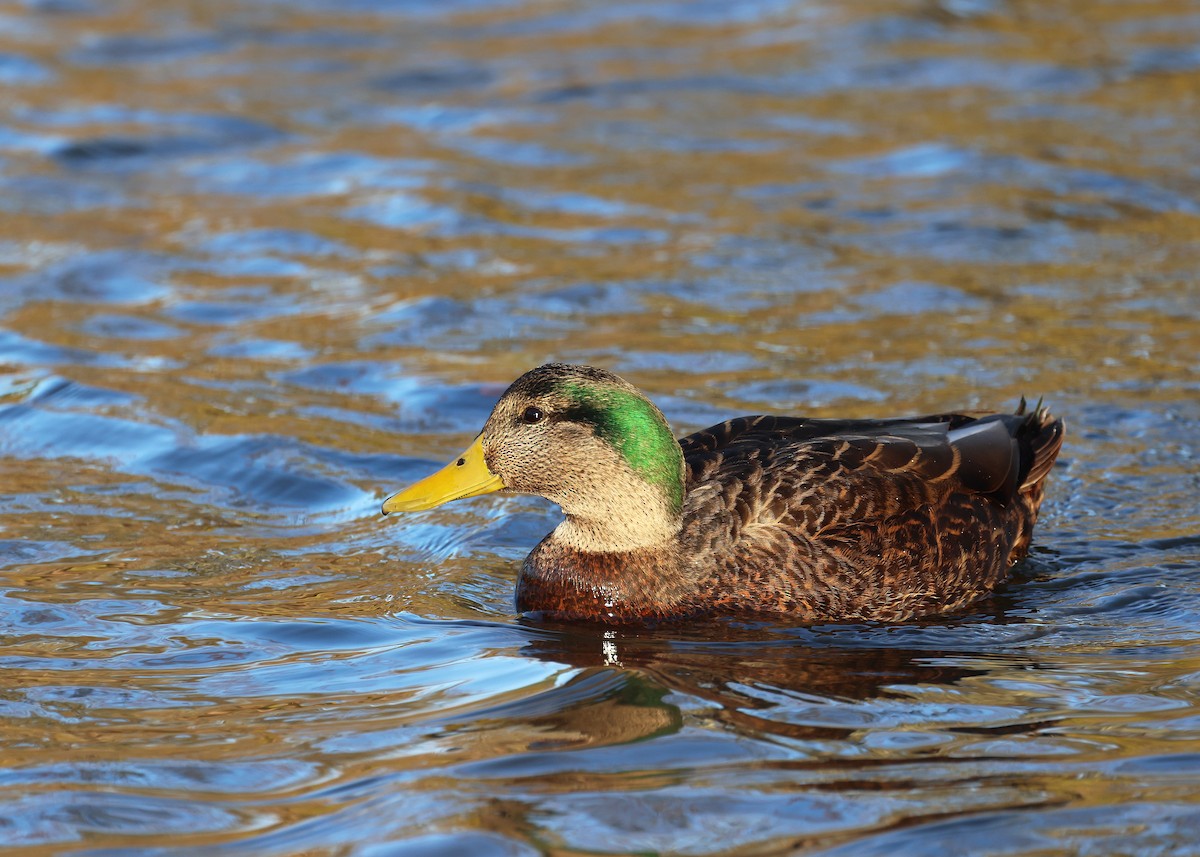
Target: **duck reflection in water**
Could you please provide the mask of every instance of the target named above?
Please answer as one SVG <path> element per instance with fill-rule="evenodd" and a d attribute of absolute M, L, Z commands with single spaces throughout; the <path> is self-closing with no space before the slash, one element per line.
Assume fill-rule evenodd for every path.
<path fill-rule="evenodd" d="M 737 631 L 715 623 L 670 636 L 597 628 L 557 628 L 553 636 L 538 635 L 522 648 L 522 654 L 579 668 L 579 672 L 553 692 L 567 702 L 539 723 L 551 734 L 572 736 L 567 744 L 616 743 L 679 730 L 684 724 L 678 701 L 685 698 L 710 704 L 704 718 L 743 730 L 805 740 L 845 738 L 862 727 L 861 712 L 837 722 L 857 702 L 883 698 L 905 698 L 904 686 L 949 685 L 986 671 L 952 665 L 962 654 L 881 646 L 845 647 L 809 644 L 774 632 Z M 818 712 L 820 724 L 796 715 L 799 708 Z"/>

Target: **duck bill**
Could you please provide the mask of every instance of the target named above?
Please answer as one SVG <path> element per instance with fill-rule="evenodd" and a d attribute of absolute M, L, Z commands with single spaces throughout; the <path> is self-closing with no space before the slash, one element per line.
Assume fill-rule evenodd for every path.
<path fill-rule="evenodd" d="M 480 435 L 461 455 L 437 472 L 402 491 L 387 498 L 382 507 L 383 514 L 431 509 L 451 501 L 478 496 L 500 490 L 505 487 L 501 478 L 490 471 L 485 462 Z"/>

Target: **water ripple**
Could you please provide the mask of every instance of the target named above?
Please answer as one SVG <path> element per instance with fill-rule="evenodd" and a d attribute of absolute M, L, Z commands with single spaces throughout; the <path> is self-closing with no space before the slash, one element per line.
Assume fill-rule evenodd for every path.
<path fill-rule="evenodd" d="M 1196 351 L 1200 130 L 1189 96 L 1196 87 L 1200 19 L 1187 3 L 1042 5 L 973 0 L 864 5 L 721 0 L 540 4 L 511 0 L 106 4 L 80 0 L 30 0 L 0 14 L 0 219 L 0 743 L 0 830 L 12 846 L 39 853 L 351 854 L 715 853 L 897 854 L 1194 853 L 1200 741 L 1200 535 Z M 553 359 L 603 364 L 646 389 L 681 433 L 748 411 L 868 417 L 1014 405 L 1041 396 L 1069 425 L 1029 558 L 997 594 L 956 615 L 898 626 L 708 622 L 655 630 L 562 627 L 513 616 L 513 590 L 522 558 L 561 517 L 546 500 L 498 495 L 383 521 L 379 502 L 469 444 L 505 386 L 528 367 Z"/>

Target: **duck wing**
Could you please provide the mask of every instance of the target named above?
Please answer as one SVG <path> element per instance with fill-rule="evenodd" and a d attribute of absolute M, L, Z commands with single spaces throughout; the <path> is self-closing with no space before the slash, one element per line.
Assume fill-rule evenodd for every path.
<path fill-rule="evenodd" d="M 945 414 L 889 420 L 822 420 L 755 416 L 730 420 L 680 440 L 687 470 L 684 539 L 687 551 L 712 572 L 712 595 L 744 608 L 806 614 L 812 619 L 896 619 L 958 607 L 997 585 L 1027 548 L 1045 477 L 1062 442 L 1062 423 L 1041 409 L 1028 413 L 1012 414 Z"/>

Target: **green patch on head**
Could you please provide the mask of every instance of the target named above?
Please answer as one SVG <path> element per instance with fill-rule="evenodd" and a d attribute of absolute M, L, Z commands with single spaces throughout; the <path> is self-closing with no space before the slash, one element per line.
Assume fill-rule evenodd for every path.
<path fill-rule="evenodd" d="M 606 441 L 618 451 L 636 474 L 649 483 L 661 487 L 676 513 L 682 508 L 683 493 L 682 474 L 682 450 L 662 415 L 651 403 L 635 392 L 615 387 L 598 387 L 575 383 L 565 383 L 562 390 L 574 402 L 566 417 L 592 425 L 597 436 Z"/>

